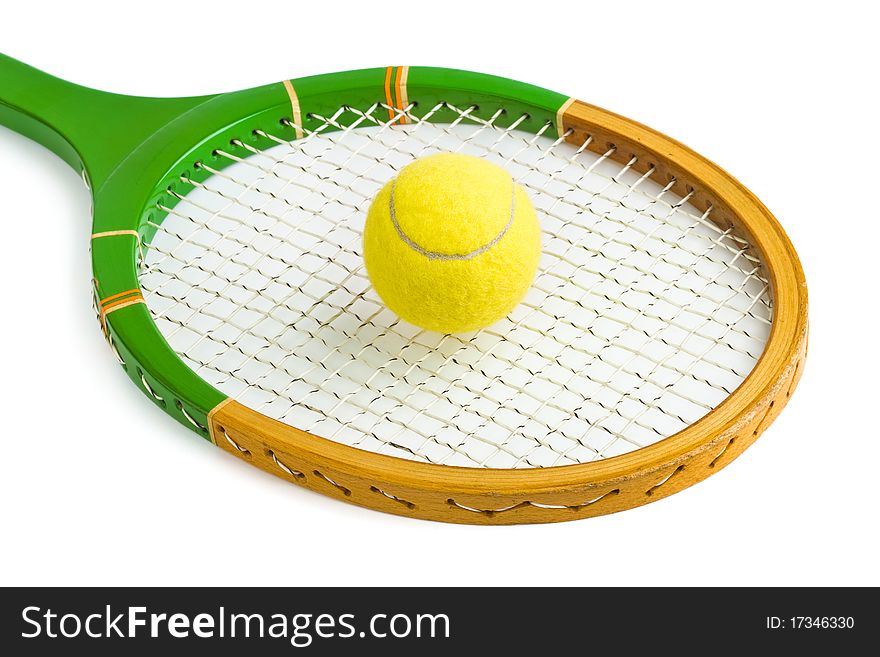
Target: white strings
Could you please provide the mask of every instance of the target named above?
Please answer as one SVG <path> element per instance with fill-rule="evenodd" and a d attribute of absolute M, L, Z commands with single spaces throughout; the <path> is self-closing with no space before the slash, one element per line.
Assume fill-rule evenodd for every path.
<path fill-rule="evenodd" d="M 538 136 L 516 130 L 523 116 L 507 128 L 495 127 L 500 114 L 481 118 L 476 108 L 454 108 L 458 117 L 451 125 L 428 122 L 440 105 L 421 115 L 407 107 L 408 126 L 387 121 L 387 107 L 378 104 L 362 109 L 345 107 L 322 119 L 322 127 L 291 143 L 268 136 L 278 145 L 261 151 L 248 141 L 216 151 L 216 161 L 201 163 L 211 175 L 166 212 L 142 261 L 140 280 L 149 309 L 172 348 L 207 382 L 258 411 L 316 435 L 377 452 L 434 463 L 475 467 L 542 467 L 591 461 L 628 452 L 679 432 L 722 402 L 751 371 L 768 337 L 772 316 L 769 290 L 755 253 L 741 236 L 720 227 L 680 198 L 627 165 L 551 138 L 548 125 Z M 455 336 L 425 332 L 396 318 L 372 290 L 361 260 L 361 231 L 372 196 L 411 160 L 440 150 L 482 156 L 506 168 L 531 196 L 542 225 L 543 254 L 537 278 L 525 300 L 509 317 L 482 331 Z"/>

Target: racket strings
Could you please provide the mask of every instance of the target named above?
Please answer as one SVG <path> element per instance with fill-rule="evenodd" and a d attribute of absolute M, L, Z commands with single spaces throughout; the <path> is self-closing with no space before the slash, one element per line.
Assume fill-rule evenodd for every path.
<path fill-rule="evenodd" d="M 742 247 L 734 252 L 737 257 L 742 256 L 750 260 L 752 266 L 750 270 L 746 270 L 739 267 L 735 258 L 732 263 L 727 263 L 727 265 L 737 268 L 744 274 L 749 275 L 754 275 L 759 276 L 759 263 L 752 255 L 748 253 L 748 246 L 746 242 L 740 240 Z M 705 258 L 712 262 L 711 250 L 705 250 L 699 253 L 690 250 L 685 246 L 679 245 L 677 248 L 692 254 L 698 258 Z M 625 207 L 624 201 L 626 196 L 635 189 L 640 182 L 649 178 L 651 171 L 647 171 L 637 183 L 627 188 L 624 198 L 614 200 Z M 338 114 L 333 116 L 335 118 L 325 119 L 325 125 L 330 125 L 342 129 L 344 126 L 335 119 Z M 671 202 L 669 206 L 670 212 L 676 211 L 683 205 L 686 199 Z M 703 224 L 718 230 L 716 226 L 706 221 L 709 211 L 708 211 L 701 216 L 695 218 Z M 221 150 L 217 152 L 223 156 L 238 162 L 247 162 L 251 164 L 248 160 L 231 156 Z M 652 197 L 651 202 L 654 203 L 659 202 L 663 194 L 671 187 L 672 182 L 655 197 Z M 537 135 L 528 140 L 523 140 L 527 146 L 533 143 L 547 127 L 546 125 Z M 326 202 L 341 202 L 336 198 L 331 198 L 319 191 L 318 190 L 317 194 L 321 195 Z M 739 239 L 732 231 L 728 230 L 720 234 L 721 237 L 729 236 L 733 239 Z M 498 141 L 506 135 L 512 133 L 512 126 L 500 131 L 501 135 L 497 141 Z M 710 246 L 720 245 L 729 248 L 724 240 L 716 239 Z M 215 174 L 228 179 L 228 176 L 223 176 L 223 174 L 215 169 L 206 166 L 205 168 Z M 501 113 L 497 111 L 491 120 L 484 122 L 483 126 L 491 126 L 493 120 Z M 379 185 L 384 181 L 371 178 L 364 174 L 364 178 Z M 657 238 L 668 246 L 677 246 L 661 236 Z M 657 276 L 653 271 L 647 270 L 642 270 L 643 274 L 657 278 Z M 261 189 L 257 185 L 253 188 L 259 192 L 268 194 L 273 197 L 274 194 Z M 344 129 L 349 130 L 360 125 L 360 121 L 356 121 Z M 262 168 L 262 170 L 278 177 L 278 173 L 271 169 Z M 633 158 L 622 170 L 624 174 L 634 162 Z M 356 213 L 360 208 L 355 205 L 348 205 L 349 209 Z M 603 235 L 607 240 L 621 242 L 615 239 L 613 236 Z M 610 154 L 610 152 L 605 154 L 595 162 L 599 163 Z M 735 293 L 741 293 L 742 289 L 738 290 L 728 285 L 731 291 Z M 427 142 L 422 142 L 426 148 L 433 146 L 433 143 Z M 250 147 L 251 152 L 257 154 L 262 152 L 252 147 Z M 756 318 L 769 324 L 769 319 L 761 317 Z M 382 125 L 385 127 L 391 126 L 393 122 L 389 121 Z M 299 166 L 303 173 L 307 173 L 306 167 Z M 674 264 L 666 260 L 661 254 L 660 259 L 670 264 Z M 513 123 L 514 126 L 520 122 L 525 115 Z M 579 246 L 568 240 L 569 245 L 575 247 Z M 716 299 L 709 299 L 717 303 L 722 303 L 724 302 Z M 462 111 L 460 116 L 467 116 L 467 111 Z M 646 238 L 653 237 L 647 233 L 642 233 Z M 296 179 L 288 181 L 291 184 L 296 184 Z M 612 177 L 608 183 L 617 182 Z M 733 326 L 731 330 L 738 331 L 738 327 Z M 508 162 L 515 161 L 515 158 L 508 158 Z M 654 216 L 655 219 L 664 219 L 667 217 L 660 217 Z M 676 284 L 675 280 L 670 281 L 662 281 Z M 690 289 L 689 292 L 697 293 L 695 289 Z M 594 194 L 601 197 L 601 191 Z M 760 299 L 760 293 L 753 298 Z M 255 211 L 260 211 L 256 208 L 249 208 Z M 431 113 L 433 113 L 438 108 L 434 108 Z M 317 210 L 319 213 L 323 207 Z M 319 134 L 319 130 L 314 132 Z M 552 214 L 552 210 L 547 211 Z M 622 244 L 629 246 L 627 243 Z M 188 182 L 193 182 L 191 181 L 187 179 Z M 197 185 L 198 183 L 193 183 Z M 558 254 L 553 254 L 558 256 Z M 580 153 L 575 154 L 579 155 Z"/>
<path fill-rule="evenodd" d="M 545 124 L 534 136 L 514 130 L 529 115 L 523 114 L 506 128 L 496 130 L 500 133 L 494 143 L 485 149 L 490 152 L 496 144 L 506 137 L 512 136 L 521 142 L 521 147 L 515 154 L 505 157 L 504 164 L 516 163 L 529 167 L 534 166 L 518 157 L 523 152 L 533 147 L 545 132 L 552 127 L 550 123 Z M 613 175 L 602 173 L 600 165 L 608 159 L 615 151 L 615 146 L 610 148 L 585 169 L 585 174 L 574 182 L 565 181 L 572 185 L 566 192 L 584 189 L 581 185 L 587 174 L 594 173 L 611 183 L 622 184 L 617 178 L 626 174 L 637 161 L 634 156 Z M 473 138 L 481 129 L 494 127 L 494 122 L 504 113 L 501 109 L 485 121 L 472 115 L 473 106 L 462 110 L 446 103 L 441 103 L 430 110 L 421 121 L 426 121 L 441 108 L 453 109 L 460 116 L 443 131 L 447 134 L 465 119 L 477 122 L 481 127 L 469 137 Z M 644 180 L 648 180 L 654 171 L 650 169 L 636 182 L 627 186 L 625 195 L 619 198 L 609 195 L 603 195 L 603 189 L 591 190 L 592 195 L 632 211 L 647 213 L 647 208 L 628 208 L 625 202 L 626 197 L 638 187 Z M 689 193 L 686 197 L 669 200 L 662 198 L 672 187 L 675 181 L 671 180 L 655 197 L 649 192 L 642 192 L 654 203 L 660 203 L 680 212 L 687 212 L 686 204 L 693 192 Z M 722 233 L 721 229 L 707 218 L 711 208 L 701 215 L 691 214 L 691 218 L 699 222 L 711 231 Z M 534 167 L 538 167 L 541 163 L 570 133 L 570 131 L 540 151 L 540 155 Z M 588 140 L 573 152 L 569 159 L 572 163 L 583 154 L 592 139 Z M 724 231 L 732 240 L 748 248 L 748 242 L 731 231 Z M 422 143 L 425 148 L 432 147 L 437 140 L 426 141 L 421 138 L 419 133 L 412 132 L 412 138 Z M 323 120 L 336 128 L 345 129 L 344 125 L 338 122 L 338 113 L 332 118 Z M 383 128 L 394 125 L 394 121 L 381 123 L 368 113 L 366 116 Z M 564 165 L 549 174 L 551 181 L 563 172 Z M 749 253 L 744 257 L 759 266 L 761 260 Z M 571 203 L 564 194 L 556 197 L 556 203 Z M 406 114 L 411 121 L 419 122 L 418 118 L 409 113 L 391 108 L 401 114 Z M 612 214 L 604 218 L 622 225 Z M 666 243 L 684 250 L 688 249 L 687 245 Z M 576 206 L 575 210 L 585 209 L 594 213 L 587 203 L 586 208 Z M 662 221 L 665 217 L 650 215 L 654 219 Z M 732 247 L 722 242 L 721 246 L 736 251 Z M 352 108 L 345 108 L 360 115 L 365 115 Z M 639 231 L 638 226 L 631 225 L 626 227 Z M 725 263 L 729 266 L 739 268 L 736 263 Z M 528 185 L 528 181 L 519 180 L 520 184 Z M 662 236 L 656 236 L 658 240 L 665 241 Z M 383 184 L 381 180 L 372 180 L 377 183 Z M 741 269 L 744 274 L 750 273 Z M 383 105 L 383 109 L 390 109 Z"/>
<path fill-rule="evenodd" d="M 202 267 L 196 262 L 189 262 L 190 266 L 200 268 L 203 273 L 208 274 L 213 273 Z M 227 238 L 236 242 L 243 247 L 248 245 L 248 243 L 227 235 Z M 317 272 L 314 277 L 319 280 L 330 283 L 334 282 L 322 276 Z M 167 210 L 173 216 L 181 217 L 181 215 L 170 208 L 166 208 L 165 206 L 161 206 L 162 208 Z M 344 250 L 356 255 L 356 253 L 351 247 L 344 247 Z M 705 358 L 705 354 L 696 354 L 691 352 L 687 352 L 691 355 L 698 356 Z M 554 318 L 558 321 L 567 322 L 566 317 Z M 261 291 L 258 289 L 254 289 L 252 290 L 254 297 Z M 181 240 L 185 239 L 179 233 L 175 233 L 175 236 Z M 681 370 L 677 369 L 675 370 L 682 374 L 692 374 Z M 231 284 L 235 282 L 233 279 L 227 279 L 227 283 Z M 215 233 L 219 239 L 225 236 L 219 233 Z M 349 275 L 355 274 L 356 272 L 352 270 L 349 270 Z M 309 233 L 315 237 L 321 237 L 314 233 Z M 191 308 L 195 313 L 199 309 L 191 307 Z M 728 394 L 732 391 L 724 389 L 722 389 Z M 274 259 L 272 256 L 267 254 L 267 258 Z M 711 382 L 704 380 L 707 384 L 711 385 Z M 219 292 L 219 296 L 223 296 L 223 292 Z M 705 406 L 708 411 L 712 407 Z M 612 341 L 606 341 L 606 344 L 610 344 Z M 574 328 L 580 328 L 575 326 L 569 322 Z M 710 362 L 715 362 L 710 359 L 706 359 Z M 548 294 L 552 294 L 552 292 L 548 290 Z M 598 357 L 601 357 L 601 354 L 597 354 Z M 241 327 L 243 331 L 247 329 Z M 577 373 L 572 371 L 573 375 Z M 319 299 L 315 299 L 315 301 L 319 301 Z M 243 305 L 247 306 L 247 302 Z M 695 399 L 695 403 L 699 403 Z M 186 303 L 184 300 L 182 303 Z M 588 326 L 586 330 L 589 330 Z M 627 348 L 625 345 L 623 348 Z M 342 284 L 344 285 L 344 280 Z"/>
<path fill-rule="evenodd" d="M 235 242 L 243 247 L 249 246 L 249 243 L 226 233 L 221 233 L 208 228 L 218 240 L 226 239 Z M 171 215 L 181 219 L 187 219 L 186 216 L 178 212 L 173 208 L 160 204 L 159 208 Z M 188 263 L 191 267 L 199 269 L 205 274 L 213 274 L 207 269 L 200 266 L 198 258 Z M 174 234 L 177 239 L 181 245 L 188 239 L 183 235 L 166 226 L 165 229 Z M 343 245 L 340 250 L 352 255 L 360 256 L 353 245 L 349 246 Z M 247 223 L 228 216 L 218 212 L 218 216 L 222 217 L 231 221 L 235 221 L 242 226 L 247 226 Z M 323 282 L 333 282 L 320 274 L 320 271 L 310 274 L 316 279 Z M 266 252 L 264 256 L 266 259 L 287 265 L 286 263 Z M 571 323 L 566 317 L 554 317 L 557 321 L 567 323 L 574 328 L 582 328 Z M 304 228 L 299 228 L 303 233 L 315 238 L 320 238 L 320 235 Z M 659 319 L 658 316 L 651 313 L 649 308 L 640 309 L 646 316 Z M 254 297 L 259 294 L 260 289 L 256 288 L 250 288 L 242 282 L 241 286 L 253 292 Z M 707 357 L 707 361 L 721 367 L 724 365 Z M 207 211 L 207 208 L 191 201 L 189 201 L 199 209 Z M 172 253 L 162 251 L 161 247 L 154 247 L 169 257 L 173 257 Z M 549 297 L 554 295 L 553 290 L 548 290 L 541 288 L 546 292 Z M 696 356 L 696 354 L 684 348 L 682 348 L 685 353 Z M 559 280 L 559 284 L 567 280 L 563 277 L 556 275 Z M 236 282 L 234 279 L 225 279 L 230 285 Z M 289 285 L 291 292 L 298 291 L 298 288 Z M 711 316 L 704 313 L 697 313 L 711 320 Z M 761 297 L 757 296 L 752 298 L 754 302 L 759 301 Z M 223 290 L 216 293 L 225 298 Z M 523 302 L 526 306 L 536 308 L 527 302 Z M 676 326 L 680 326 L 672 319 L 671 323 Z M 158 228 L 159 224 L 151 222 L 153 226 Z M 741 290 L 731 289 L 734 294 Z M 758 355 L 747 354 L 756 359 Z M 354 270 L 349 270 L 349 274 L 354 274 Z M 736 327 L 731 327 L 731 330 L 736 330 Z M 235 255 L 231 258 L 235 262 Z M 731 345 L 732 350 L 737 348 Z M 546 272 L 550 275 L 554 274 L 551 272 Z M 624 301 L 623 306 L 628 307 Z M 183 196 L 177 196 L 182 200 Z M 730 391 L 725 389 L 728 394 Z M 590 330 L 588 326 L 586 330 Z M 739 289 L 742 289 L 742 284 Z M 562 256 L 556 256 L 562 258 Z"/>
<path fill-rule="evenodd" d="M 427 122 L 439 105 L 418 118 L 409 107 L 410 126 L 376 119 L 377 104 L 363 110 L 343 107 L 303 138 L 264 151 L 240 141 L 249 157 L 216 151 L 231 167 L 203 165 L 213 175 L 167 211 L 147 252 L 140 276 L 148 304 L 172 347 L 206 380 L 260 411 L 314 433 L 368 449 L 431 462 L 484 467 L 535 467 L 593 460 L 638 448 L 688 426 L 726 397 L 750 371 L 765 342 L 771 316 L 769 292 L 758 261 L 743 238 L 712 223 L 708 212 L 701 214 L 633 168 L 569 143 L 515 130 L 522 117 L 504 129 L 495 125 L 500 113 L 483 120 L 467 107 L 448 125 Z M 440 149 L 482 155 L 502 164 L 529 190 L 544 224 L 544 255 L 539 276 L 524 303 L 504 322 L 469 336 L 441 336 L 420 331 L 397 320 L 372 293 L 360 260 L 360 237 L 365 209 L 374 193 L 410 160 Z"/>
<path fill-rule="evenodd" d="M 710 243 L 711 247 L 720 246 L 731 251 L 736 256 L 731 262 L 723 263 L 725 266 L 734 267 L 744 274 L 760 277 L 760 263 L 748 250 L 748 243 L 736 236 L 730 229 L 721 233 L 719 237 L 728 237 L 740 247 L 737 249 L 729 245 L 727 240 L 717 239 Z M 680 242 L 676 244 L 660 235 L 653 234 L 642 231 L 642 235 L 647 239 L 653 237 L 669 247 L 692 254 L 697 258 L 704 258 L 713 263 L 712 248 L 697 252 L 689 249 L 687 245 Z M 532 146 L 549 127 L 548 123 L 535 135 L 528 138 L 521 138 L 522 133 L 515 133 L 514 129 L 527 115 L 523 115 L 507 128 L 500 130 L 496 143 L 508 135 L 513 134 L 520 136 L 523 146 L 518 153 Z M 603 190 L 597 190 L 593 192 L 594 196 L 610 200 L 628 210 L 634 210 L 626 206 L 626 199 L 638 186 L 644 180 L 648 180 L 653 171 L 649 170 L 634 184 L 627 187 L 626 192 L 621 198 L 611 199 L 607 196 L 603 196 Z M 649 215 L 654 219 L 662 222 L 673 212 L 679 211 L 681 207 L 685 205 L 688 197 L 668 202 L 669 211 L 665 216 Z M 707 220 L 709 209 L 701 216 L 692 216 L 694 220 L 702 225 L 717 231 L 719 227 Z M 675 181 L 671 181 L 659 194 L 650 198 L 650 204 L 658 204 L 664 201 L 663 196 L 673 185 Z M 339 129 L 351 129 L 352 125 L 347 128 L 337 120 L 338 114 L 333 117 L 325 120 L 325 125 L 331 125 Z M 615 235 L 601 234 L 609 242 L 628 247 L 630 243 L 619 240 Z M 615 221 L 614 215 L 605 215 L 604 218 L 614 222 L 620 224 L 620 230 L 626 229 L 639 231 L 639 227 L 627 226 L 623 222 Z M 489 120 L 482 122 L 481 127 L 492 127 L 493 122 L 501 115 L 501 111 L 497 111 Z M 421 141 L 426 151 L 434 146 L 436 139 L 429 141 L 420 140 L 414 132 L 412 138 Z M 595 162 L 593 166 L 588 168 L 587 172 L 610 156 L 613 150 L 609 150 Z M 552 208 L 547 208 L 545 212 L 564 222 L 564 217 L 554 212 Z M 635 162 L 634 158 L 616 175 L 625 174 Z M 515 155 L 507 158 L 503 164 L 521 163 Z M 383 184 L 382 180 L 371 178 L 368 174 L 364 174 L 364 178 L 379 185 Z M 460 119 L 464 117 L 471 118 L 468 113 L 471 108 L 467 110 L 458 110 Z M 643 269 L 642 273 L 648 276 L 657 277 L 653 271 Z M 769 319 L 760 315 L 754 316 L 758 320 L 769 324 Z M 615 177 L 608 177 L 608 184 L 620 184 Z M 585 143 L 574 155 L 572 159 L 578 157 L 586 146 Z M 565 203 L 565 194 L 557 197 L 557 203 L 561 202 Z M 665 258 L 661 254 L 659 259 L 668 264 L 676 265 Z M 733 294 L 742 293 L 742 289 L 737 290 L 728 285 Z M 527 188 L 534 188 L 527 181 L 519 180 Z M 568 240 L 569 245 L 576 248 L 583 247 Z M 551 180 L 563 169 L 559 169 L 550 175 Z M 384 128 L 394 124 L 390 121 L 380 125 Z M 746 261 L 744 265 L 740 266 L 738 259 L 741 257 Z M 442 106 L 438 105 L 430 111 L 429 116 Z M 261 152 L 251 147 L 250 151 L 256 154 Z M 542 157 L 552 149 L 543 149 Z M 723 301 L 715 299 L 709 299 L 716 303 L 723 303 Z M 353 126 L 361 125 L 361 121 L 355 121 Z M 575 191 L 576 187 L 570 187 L 567 192 Z M 248 160 L 230 157 L 240 162 Z M 757 293 L 754 298 L 759 299 L 762 293 Z M 530 189 L 534 191 L 543 192 L 543 189 Z M 358 211 L 358 207 L 351 207 L 354 212 Z M 666 281 L 675 285 L 676 280 Z M 690 289 L 691 293 L 698 293 L 695 289 Z M 738 331 L 738 327 L 734 326 L 731 330 Z M 336 200 L 325 197 L 328 202 Z M 646 213 L 648 209 L 644 208 L 640 212 Z M 418 120 L 410 115 L 410 120 Z M 562 138 L 553 144 L 558 145 Z M 491 151 L 493 146 L 489 146 L 487 150 Z M 222 156 L 228 155 L 221 151 Z M 589 205 L 586 207 L 592 212 Z M 272 175 L 278 175 L 276 171 Z M 581 209 L 575 208 L 576 212 Z"/>
<path fill-rule="evenodd" d="M 480 119 L 471 114 L 473 106 L 463 110 L 443 102 L 431 109 L 421 120 L 409 113 L 382 105 L 376 105 L 366 112 L 362 112 L 353 108 L 343 107 L 331 117 L 317 117 L 324 121 L 323 126 L 313 133 L 320 134 L 323 128 L 330 127 L 347 131 L 363 125 L 363 121 L 367 120 L 384 130 L 393 125 L 397 119 L 381 122 L 371 114 L 377 108 L 390 109 L 400 114 L 404 114 L 415 123 L 425 122 L 441 108 L 453 109 L 460 116 L 443 132 L 447 135 L 465 119 L 478 122 L 479 128 L 472 134 L 460 140 L 463 144 L 474 137 L 481 129 L 494 127 L 494 121 L 503 114 L 500 110 L 487 120 Z M 508 164 L 513 163 L 528 165 L 516 156 L 531 147 L 551 126 L 548 122 L 534 136 L 515 131 L 515 127 L 528 117 L 523 115 L 506 128 L 497 130 L 499 134 L 496 143 L 511 135 L 517 136 L 522 143 L 521 149 L 516 153 L 505 158 L 504 163 Z M 670 190 L 675 181 L 671 181 L 658 195 L 649 198 L 654 203 L 661 203 L 669 206 L 671 210 L 686 211 L 686 203 L 690 196 L 670 201 L 663 199 L 663 195 Z M 596 168 L 614 153 L 615 148 L 611 148 L 585 170 L 585 175 L 573 182 L 567 181 L 574 185 L 567 191 L 571 192 L 577 189 L 584 189 L 581 184 L 586 174 L 594 173 Z M 625 198 L 616 198 L 603 194 L 604 189 L 590 190 L 593 195 L 632 211 L 646 212 L 645 208 L 638 209 L 626 207 Z M 637 160 L 633 157 L 623 168 L 613 175 L 603 174 L 600 169 L 595 172 L 599 176 L 604 176 L 610 184 L 620 184 L 616 178 L 621 174 L 626 174 Z M 702 215 L 691 215 L 692 218 L 711 230 L 719 232 L 719 227 L 707 219 L 708 211 Z M 420 133 L 412 132 L 411 137 L 422 144 L 425 150 L 432 148 L 440 135 L 429 141 L 420 138 Z M 339 122 L 339 115 L 346 111 L 357 114 L 360 118 L 347 125 Z M 650 178 L 654 170 L 649 170 L 634 184 L 628 187 L 627 194 L 635 189 L 642 181 Z M 747 249 L 749 245 L 746 241 L 730 231 L 726 231 L 732 241 L 739 243 Z M 558 146 L 565 138 L 560 138 L 548 148 L 543 149 L 539 161 L 552 151 L 552 146 Z M 588 140 L 572 154 L 571 162 L 580 156 L 589 144 Z M 687 245 L 671 244 L 660 235 L 655 238 L 669 245 L 687 251 Z M 744 256 L 755 265 L 759 265 L 761 261 L 755 256 L 748 253 Z M 280 144 L 289 143 L 258 130 L 263 135 Z M 380 185 L 385 182 L 363 174 L 365 179 Z M 223 155 L 236 161 L 243 162 L 247 160 L 233 156 L 221 151 Z M 260 154 L 259 149 L 242 144 L 254 154 Z M 556 197 L 557 203 L 566 203 L 566 195 Z M 551 180 L 564 170 L 560 168 L 550 174 Z M 576 207 L 575 210 L 584 210 L 594 212 L 587 203 L 586 207 Z M 734 248 L 723 242 L 719 243 L 728 250 Z M 343 140 L 339 145 L 343 148 L 350 148 Z M 615 217 L 610 215 L 604 218 L 615 222 Z M 639 226 L 626 226 L 633 230 L 639 231 Z M 726 263 L 731 266 L 739 269 L 738 263 Z M 519 180 L 520 184 L 529 185 L 527 181 Z M 662 221 L 663 217 L 651 216 Z M 277 175 L 270 169 L 266 171 Z M 290 184 L 297 184 L 293 179 Z M 328 201 L 336 200 L 325 197 Z M 750 273 L 741 269 L 744 274 Z M 486 150 L 492 150 L 490 145 Z M 301 165 L 304 173 L 307 173 Z"/>

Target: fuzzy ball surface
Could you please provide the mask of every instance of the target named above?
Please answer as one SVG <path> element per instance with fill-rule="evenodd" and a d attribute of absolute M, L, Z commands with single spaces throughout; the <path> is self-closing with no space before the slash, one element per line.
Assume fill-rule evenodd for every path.
<path fill-rule="evenodd" d="M 483 328 L 503 318 L 521 301 L 535 277 L 541 250 L 540 230 L 535 211 L 524 189 L 515 183 L 507 171 L 481 158 L 442 152 L 416 160 L 404 168 L 377 194 L 369 209 L 364 232 L 364 259 L 371 282 L 386 305 L 403 319 L 422 328 L 443 333 L 459 333 Z"/>

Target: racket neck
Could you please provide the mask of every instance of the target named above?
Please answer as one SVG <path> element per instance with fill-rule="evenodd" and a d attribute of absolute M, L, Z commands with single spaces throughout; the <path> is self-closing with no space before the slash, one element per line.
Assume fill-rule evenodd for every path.
<path fill-rule="evenodd" d="M 150 136 L 175 117 L 206 99 L 202 98 L 148 98 L 119 95 L 87 88 L 47 74 L 0 53 L 0 124 L 5 126 L 41 144 L 59 156 L 82 175 L 93 190 L 98 190 L 123 160 Z"/>

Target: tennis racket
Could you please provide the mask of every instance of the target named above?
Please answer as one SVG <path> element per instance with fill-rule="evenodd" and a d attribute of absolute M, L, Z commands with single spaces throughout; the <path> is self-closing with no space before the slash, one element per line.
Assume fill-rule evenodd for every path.
<path fill-rule="evenodd" d="M 292 483 L 341 500 L 404 516 L 464 523 L 502 524 L 569 520 L 632 508 L 677 492 L 721 469 L 747 448 L 781 411 L 801 375 L 807 342 L 807 289 L 798 257 L 778 222 L 754 196 L 726 172 L 679 143 L 643 125 L 560 94 L 518 82 L 476 73 L 427 67 L 388 67 L 314 76 L 232 93 L 186 98 L 140 98 L 89 90 L 0 55 L 0 122 L 48 147 L 81 173 L 93 196 L 92 256 L 96 313 L 111 350 L 133 382 L 171 417 L 227 452 Z M 374 194 L 412 159 L 440 151 L 477 155 L 502 166 L 528 191 L 542 226 L 542 256 L 536 280 L 522 303 L 504 320 L 471 334 L 444 335 L 421 330 L 397 318 L 376 296 L 363 269 L 361 242 L 365 213 Z"/>

